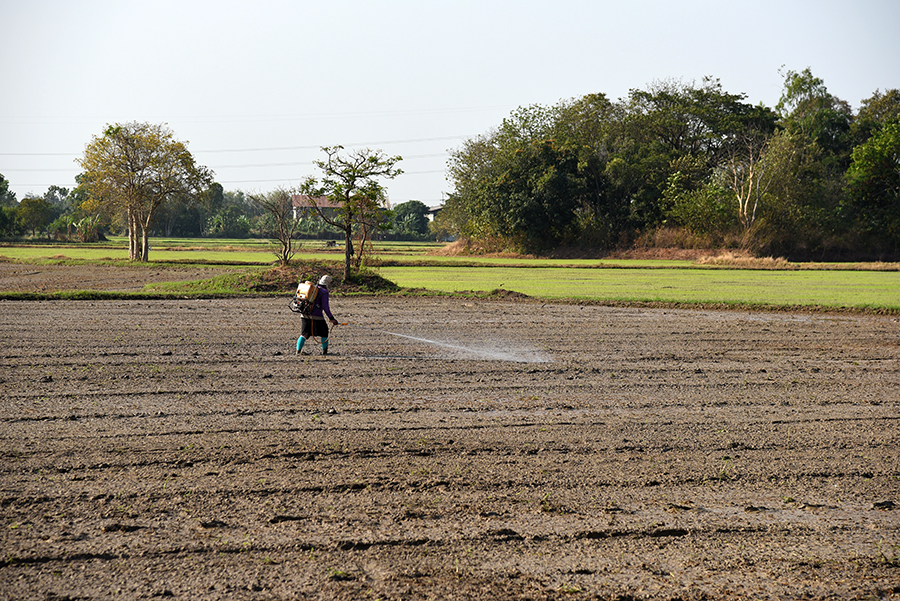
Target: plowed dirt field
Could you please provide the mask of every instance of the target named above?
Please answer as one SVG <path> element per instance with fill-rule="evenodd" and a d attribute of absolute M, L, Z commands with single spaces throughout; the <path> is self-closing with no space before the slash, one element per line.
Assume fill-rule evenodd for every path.
<path fill-rule="evenodd" d="M 900 325 L 895 317 L 641 309 L 453 299 L 334 297 L 331 304 L 342 325 L 334 329 L 327 358 L 311 343 L 309 356 L 292 351 L 300 324 L 282 299 L 0 302 L 0 511 L 3 517 L 0 599 L 746 599 L 900 599 Z"/>

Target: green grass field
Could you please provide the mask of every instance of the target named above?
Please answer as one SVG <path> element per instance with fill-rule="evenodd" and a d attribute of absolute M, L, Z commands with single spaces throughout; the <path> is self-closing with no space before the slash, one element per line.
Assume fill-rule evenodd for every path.
<path fill-rule="evenodd" d="M 900 312 L 900 272 L 896 268 L 876 270 L 854 265 L 803 265 L 787 270 L 731 269 L 718 266 L 700 266 L 689 261 L 591 260 L 461 257 L 432 256 L 427 252 L 440 246 L 433 243 L 385 242 L 376 244 L 375 269 L 380 275 L 403 288 L 424 289 L 441 293 L 477 292 L 482 293 L 503 289 L 545 299 L 572 299 L 599 302 L 664 303 L 698 305 L 800 306 Z M 152 238 L 150 258 L 155 269 L 169 265 L 220 266 L 228 272 L 239 273 L 275 265 L 274 245 L 269 240 L 181 239 Z M 127 260 L 127 238 L 114 238 L 100 244 L 8 244 L 0 246 L 1 260 L 41 263 L 85 262 L 139 267 Z M 322 240 L 302 241 L 294 258 L 298 263 L 327 261 L 339 269 L 343 259 L 342 248 L 326 247 Z M 229 294 L 229 277 L 214 280 L 154 287 L 154 294 Z"/>
<path fill-rule="evenodd" d="M 171 262 L 201 264 L 217 263 L 232 264 L 267 264 L 275 261 L 274 246 L 267 240 L 185 239 L 151 239 L 150 259 L 154 262 Z M 98 262 L 128 261 L 128 238 L 111 238 L 108 242 L 93 244 L 46 244 L 8 245 L 0 246 L 0 257 L 26 262 L 57 261 L 65 259 Z"/>
<path fill-rule="evenodd" d="M 255 239 L 185 239 L 153 238 L 151 242 L 150 260 L 155 263 L 228 264 L 274 264 L 279 247 L 271 241 Z M 565 266 L 629 265 L 636 266 L 682 266 L 685 261 L 646 261 L 579 259 L 534 259 L 478 257 L 432 256 L 427 252 L 442 246 L 435 243 L 403 242 L 379 242 L 375 244 L 377 261 L 385 263 L 453 265 Z M 98 262 L 128 261 L 128 238 L 111 237 L 109 241 L 95 244 L 78 244 L 38 243 L 23 245 L 0 245 L 0 257 L 26 262 L 75 260 Z M 297 260 L 342 260 L 343 250 L 340 244 L 336 247 L 326 247 L 323 240 L 303 240 L 295 247 Z"/>
<path fill-rule="evenodd" d="M 447 292 L 509 290 L 540 298 L 557 299 L 565 298 L 622 302 L 654 302 L 700 304 L 731 304 L 787 306 L 816 306 L 842 308 L 900 310 L 900 272 L 816 270 L 802 271 L 767 271 L 691 268 L 639 268 L 617 269 L 467 267 L 383 267 L 378 271 L 381 275 L 402 287 L 427 289 Z"/>

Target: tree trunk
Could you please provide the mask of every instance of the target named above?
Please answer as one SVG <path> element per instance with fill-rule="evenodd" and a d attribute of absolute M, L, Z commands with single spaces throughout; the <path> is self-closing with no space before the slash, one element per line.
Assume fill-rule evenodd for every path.
<path fill-rule="evenodd" d="M 352 225 L 348 224 L 345 229 L 345 254 L 344 271 L 343 275 L 344 281 L 350 281 L 351 273 L 351 259 L 353 252 Z"/>
<path fill-rule="evenodd" d="M 132 216 L 133 240 L 133 248 L 132 250 L 133 260 L 138 261 L 140 260 L 140 240 L 139 235 L 141 230 L 139 226 L 137 215 Z"/>
<path fill-rule="evenodd" d="M 129 243 L 129 260 L 134 261 L 138 259 L 137 250 L 137 223 L 136 218 L 132 209 L 128 209 L 126 218 L 128 231 Z"/>
<path fill-rule="evenodd" d="M 141 262 L 149 262 L 149 244 L 148 231 L 146 228 L 142 228 L 142 235 L 141 258 Z"/>

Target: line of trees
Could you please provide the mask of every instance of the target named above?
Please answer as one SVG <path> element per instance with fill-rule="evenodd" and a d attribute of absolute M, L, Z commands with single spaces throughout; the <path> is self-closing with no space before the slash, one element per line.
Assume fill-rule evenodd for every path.
<path fill-rule="evenodd" d="M 263 236 L 276 239 L 281 248 L 275 253 L 281 264 L 287 264 L 293 256 L 293 238 L 316 222 L 321 236 L 324 227 L 345 241 L 344 279 L 351 278 L 351 267 L 358 271 L 375 235 L 393 228 L 393 212 L 388 208 L 387 195 L 381 180 L 392 179 L 403 172 L 396 166 L 403 158 L 385 156 L 382 152 L 368 149 L 345 152 L 340 146 L 322 148 L 328 159 L 315 163 L 324 172 L 321 181 L 309 176 L 298 190 L 279 189 L 244 197 L 243 193 L 226 194 L 214 180 L 212 172 L 196 162 L 184 143 L 177 140 L 167 126 L 133 122 L 108 126 L 102 134 L 93 138 L 78 162 L 84 170 L 78 177 L 79 185 L 75 193 L 53 187 L 44 198 L 28 197 L 18 204 L 0 175 L 0 197 L 11 205 L 0 212 L 0 233 L 30 229 L 33 237 L 51 221 L 55 207 L 59 207 L 57 221 L 67 221 L 70 226 L 90 222 L 97 238 L 105 226 L 123 228 L 128 234 L 130 260 L 149 261 L 149 237 L 154 228 L 164 227 L 166 235 L 204 232 L 175 232 L 180 224 L 206 224 L 207 234 L 242 237 L 254 227 L 246 212 L 251 209 Z M 402 232 L 421 227 L 425 212 L 418 215 L 420 203 L 408 203 L 400 213 Z M 298 192 L 313 200 L 313 204 L 299 220 L 293 198 Z M 319 198 L 327 199 L 327 210 L 317 204 Z M 64 235 L 56 231 L 58 236 L 71 240 L 71 228 Z"/>
<path fill-rule="evenodd" d="M 470 140 L 452 152 L 447 175 L 454 188 L 435 225 L 467 241 L 474 250 L 544 253 L 564 246 L 610 248 L 635 245 L 744 248 L 754 253 L 798 258 L 880 258 L 900 256 L 900 93 L 894 88 L 864 100 L 855 115 L 847 103 L 829 93 L 823 82 L 808 70 L 784 72 L 784 90 L 775 108 L 748 104 L 744 95 L 725 92 L 717 79 L 705 78 L 699 85 L 673 81 L 656 82 L 644 90 L 633 89 L 627 98 L 613 103 L 604 94 L 594 94 L 548 106 L 519 107 L 494 130 Z"/>
<path fill-rule="evenodd" d="M 103 239 L 105 232 L 128 233 L 127 210 L 113 202 L 104 202 L 99 194 L 91 195 L 84 174 L 78 176 L 79 185 L 72 189 L 51 186 L 43 196 L 28 195 L 19 202 L 8 188 L 9 183 L 0 173 L 0 237 L 12 238 L 27 236 L 34 238 L 45 237 L 49 240 L 91 242 Z M 147 233 L 167 237 L 272 238 L 283 228 L 270 210 L 258 200 L 286 192 L 289 213 L 291 191 L 278 189 L 267 193 L 247 194 L 241 190 L 227 191 L 218 183 L 213 183 L 207 188 L 199 191 L 174 194 L 154 208 Z M 383 207 L 379 210 L 377 236 L 382 239 L 421 241 L 434 239 L 429 230 L 429 208 L 422 202 L 413 200 L 396 205 L 389 211 Z M 293 239 L 341 240 L 346 230 L 339 223 L 330 223 L 311 210 L 301 214 L 291 229 Z M 380 202 L 385 200 L 383 193 Z"/>
<path fill-rule="evenodd" d="M 447 175 L 454 189 L 434 223 L 428 223 L 426 206 L 415 200 L 387 210 L 386 195 L 378 180 L 396 178 L 400 157 L 387 157 L 374 150 L 344 153 L 341 147 L 322 148 L 328 159 L 317 163 L 323 174 L 321 182 L 310 177 L 298 191 L 273 191 L 283 205 L 293 192 L 327 197 L 344 208 L 336 214 L 310 210 L 288 229 L 262 200 L 270 195 L 225 191 L 166 126 L 132 123 L 112 125 L 89 143 L 79 161 L 83 169 L 73 190 L 52 186 L 44 196 L 17 200 L 0 175 L 0 236 L 40 235 L 88 241 L 102 237 L 104 231 L 128 232 L 133 260 L 148 260 L 148 235 L 239 237 L 297 237 L 344 239 L 347 268 L 371 237 L 462 239 L 474 250 L 544 253 L 563 247 L 609 249 L 639 245 L 745 249 L 757 254 L 802 259 L 884 259 L 900 257 L 900 90 L 876 91 L 854 114 L 849 104 L 829 93 L 823 81 L 807 70 L 784 72 L 784 89 L 775 108 L 747 103 L 745 95 L 726 92 L 717 79 L 706 78 L 699 84 L 663 80 L 615 102 L 598 93 L 546 106 L 519 107 L 496 128 L 452 150 Z M 283 245 L 280 259 L 289 260 L 291 248 Z"/>

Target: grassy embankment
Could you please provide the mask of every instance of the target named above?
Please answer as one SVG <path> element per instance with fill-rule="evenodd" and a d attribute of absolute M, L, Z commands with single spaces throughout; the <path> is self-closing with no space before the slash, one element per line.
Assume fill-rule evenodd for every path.
<path fill-rule="evenodd" d="M 437 245 L 396 242 L 377 244 L 376 275 L 353 284 L 340 282 L 336 292 L 431 293 L 502 296 L 512 292 L 536 298 L 598 303 L 773 308 L 817 308 L 900 313 L 900 270 L 897 265 L 859 264 L 792 264 L 781 261 L 755 261 L 697 262 L 673 260 L 642 260 L 550 259 L 433 256 L 426 253 Z M 24 245 L 0 247 L 0 258 L 36 264 L 64 264 L 81 263 L 159 269 L 175 266 L 220 267 L 223 275 L 196 282 L 154 284 L 141 293 L 120 296 L 208 296 L 212 295 L 286 293 L 301 275 L 311 277 L 325 270 L 339 274 L 343 253 L 341 248 L 326 248 L 321 241 L 305 241 L 295 257 L 296 267 L 288 270 L 275 269 L 271 242 L 257 240 L 153 239 L 150 265 L 127 262 L 126 240 L 114 239 L 98 245 Z M 17 298 L 15 294 L 0 292 L 0 298 Z M 76 293 L 66 293 L 65 298 L 85 297 Z M 107 295 L 92 293 L 91 298 Z"/>

